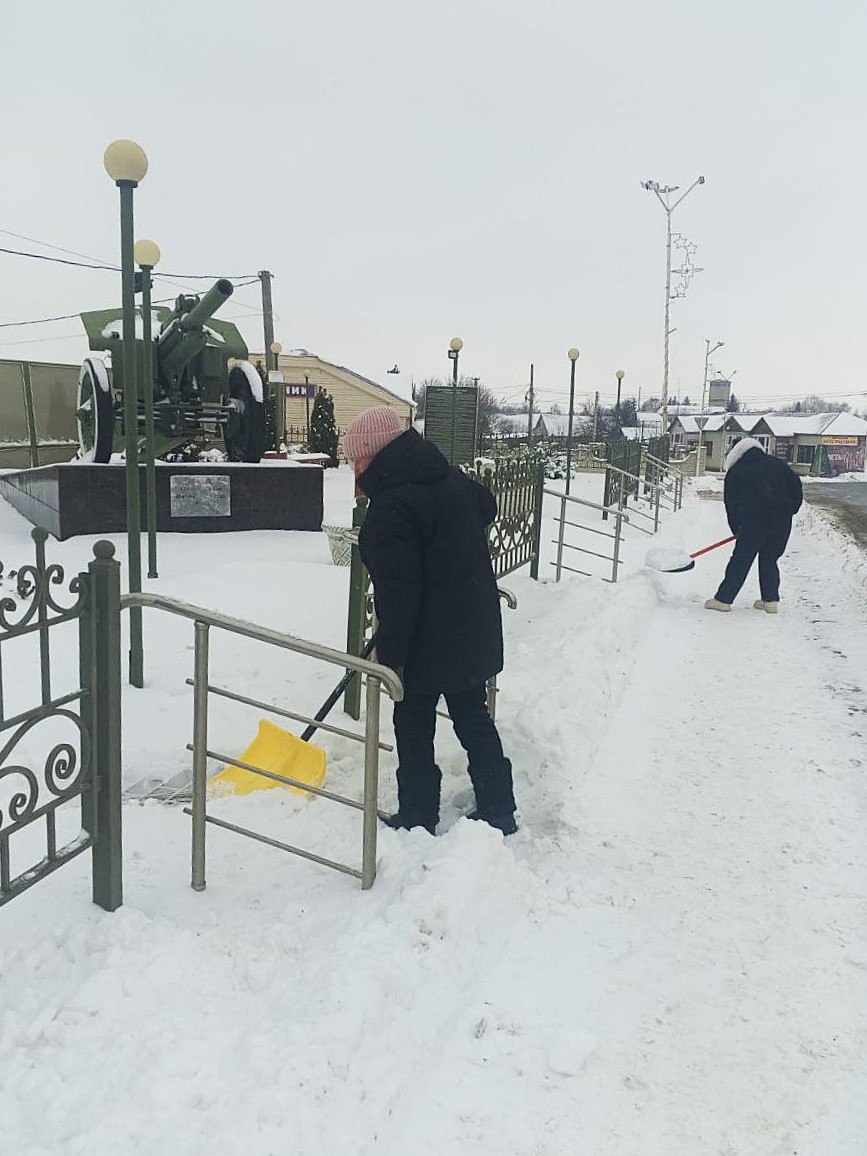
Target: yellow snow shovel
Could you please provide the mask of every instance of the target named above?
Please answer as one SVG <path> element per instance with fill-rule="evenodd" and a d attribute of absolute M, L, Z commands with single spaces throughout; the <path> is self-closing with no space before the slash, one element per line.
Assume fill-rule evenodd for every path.
<path fill-rule="evenodd" d="M 238 761 L 317 787 L 321 786 L 325 776 L 327 752 L 265 719 L 260 719 L 256 736 Z M 276 781 L 229 764 L 209 782 L 216 793 L 244 794 L 285 785 Z M 300 788 L 287 787 L 300 794 L 308 794 Z"/>
<path fill-rule="evenodd" d="M 324 780 L 326 767 L 326 752 L 308 741 L 357 674 L 356 670 L 347 671 L 315 715 L 314 720 L 299 737 L 264 719 L 260 720 L 257 736 L 244 752 L 239 761 L 319 788 Z M 210 780 L 209 786 L 218 793 L 243 794 L 285 785 L 239 767 L 228 765 Z M 373 653 L 376 643 L 375 634 L 364 647 L 361 657 L 367 659 Z M 299 787 L 287 787 L 297 793 L 308 794 Z"/>

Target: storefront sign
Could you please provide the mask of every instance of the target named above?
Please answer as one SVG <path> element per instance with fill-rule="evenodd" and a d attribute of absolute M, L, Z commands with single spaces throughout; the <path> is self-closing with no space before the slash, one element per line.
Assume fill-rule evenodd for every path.
<path fill-rule="evenodd" d="M 316 386 L 309 384 L 285 384 L 285 391 L 286 397 L 293 398 L 311 398 L 316 396 Z"/>

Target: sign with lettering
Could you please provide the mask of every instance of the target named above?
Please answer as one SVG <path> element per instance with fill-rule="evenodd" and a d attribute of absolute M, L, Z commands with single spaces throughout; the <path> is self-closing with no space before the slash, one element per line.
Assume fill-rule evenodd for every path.
<path fill-rule="evenodd" d="M 287 398 L 310 398 L 315 397 L 317 387 L 314 385 L 306 384 L 285 384 L 285 393 Z"/>
<path fill-rule="evenodd" d="M 825 436 L 822 440 L 824 445 L 836 445 L 857 446 L 859 443 L 859 438 L 856 436 Z"/>
<path fill-rule="evenodd" d="M 231 515 L 230 479 L 227 475 L 177 474 L 170 477 L 170 513 L 172 517 L 225 517 Z"/>

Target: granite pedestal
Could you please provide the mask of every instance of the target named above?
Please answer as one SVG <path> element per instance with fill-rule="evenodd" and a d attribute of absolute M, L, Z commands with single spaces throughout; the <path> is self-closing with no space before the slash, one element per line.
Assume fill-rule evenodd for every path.
<path fill-rule="evenodd" d="M 321 530 L 323 511 L 323 469 L 264 462 L 257 464 L 178 464 L 158 462 L 156 469 L 157 530 L 161 532 L 201 533 L 258 530 Z M 13 472 L 0 476 L 0 495 L 31 522 L 46 528 L 58 541 L 81 535 L 122 533 L 126 530 L 126 473 L 124 465 L 72 462 Z M 141 530 L 146 530 L 146 467 L 140 466 Z"/>

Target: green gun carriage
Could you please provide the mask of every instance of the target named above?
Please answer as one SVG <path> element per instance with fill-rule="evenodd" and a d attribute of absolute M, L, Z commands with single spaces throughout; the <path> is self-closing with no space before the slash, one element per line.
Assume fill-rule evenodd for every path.
<path fill-rule="evenodd" d="M 222 437 L 230 461 L 259 462 L 266 447 L 265 387 L 257 369 L 248 361 L 248 348 L 235 324 L 214 318 L 214 314 L 233 292 L 232 282 L 221 278 L 204 296 L 179 295 L 173 309 L 152 305 L 153 377 L 155 455 L 159 457 Z M 100 357 L 87 357 L 80 372 L 77 411 L 80 460 L 102 463 L 109 461 L 113 452 L 124 449 L 124 426 L 122 342 L 122 313 L 119 308 L 81 313 L 91 351 L 111 353 L 111 370 Z M 144 360 L 142 308 L 136 307 L 136 357 L 140 369 Z M 145 411 L 141 388 L 137 416 L 139 436 L 144 436 Z"/>

